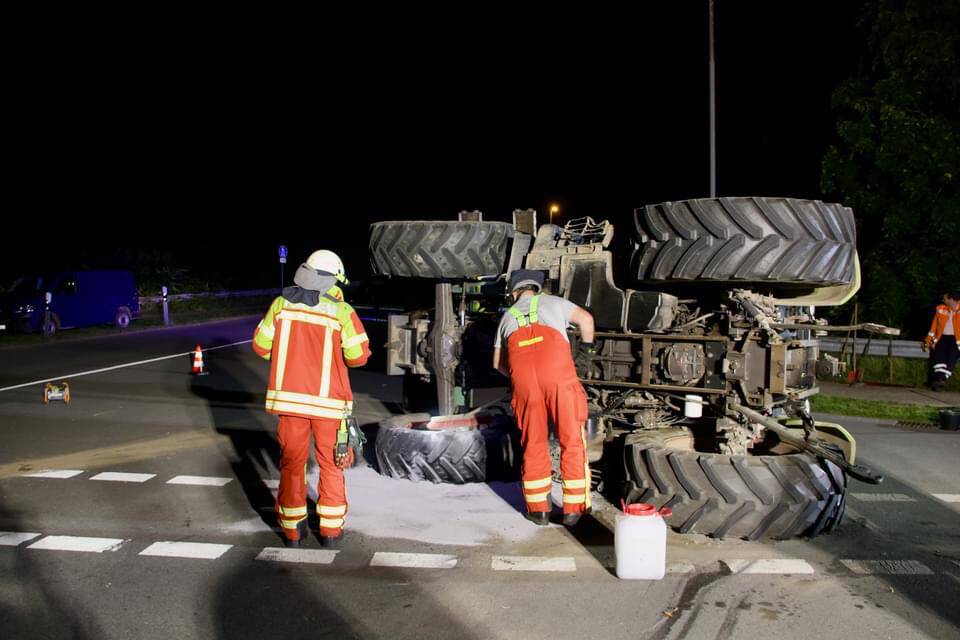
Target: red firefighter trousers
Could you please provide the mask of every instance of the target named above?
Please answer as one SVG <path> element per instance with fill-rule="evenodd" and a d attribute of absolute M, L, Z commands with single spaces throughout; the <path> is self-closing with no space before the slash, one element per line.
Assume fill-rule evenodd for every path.
<path fill-rule="evenodd" d="M 521 430 L 523 491 L 528 510 L 533 513 L 550 511 L 550 499 L 552 467 L 548 449 L 548 422 L 554 425 L 560 445 L 564 514 L 581 513 L 590 507 L 590 478 L 583 427 L 587 416 L 586 395 L 577 377 L 569 343 L 556 329 L 533 322 L 519 329 L 509 336 L 507 343 L 508 366 L 513 390 L 512 405 Z"/>
<path fill-rule="evenodd" d="M 311 432 L 314 439 L 314 449 L 319 468 L 318 497 L 316 508 L 321 536 L 339 536 L 342 532 L 347 506 L 343 471 L 334 463 L 334 449 L 340 421 L 333 419 L 308 418 L 286 415 L 281 415 L 279 420 L 278 435 L 281 450 L 279 490 L 275 507 L 283 532 L 288 539 L 299 540 L 298 524 L 307 518 L 306 466 L 309 453 Z"/>

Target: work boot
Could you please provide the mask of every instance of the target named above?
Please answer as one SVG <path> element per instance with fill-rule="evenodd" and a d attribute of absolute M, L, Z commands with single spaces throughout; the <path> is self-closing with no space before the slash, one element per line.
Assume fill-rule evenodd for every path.
<path fill-rule="evenodd" d="M 295 540 L 284 536 L 284 543 L 287 548 L 299 548 L 303 546 L 303 541 L 306 539 L 308 531 L 308 522 L 306 518 L 297 524 L 297 528 L 298 538 Z"/>
<path fill-rule="evenodd" d="M 339 549 L 343 538 L 343 534 L 336 536 L 320 536 L 321 546 L 327 549 Z"/>
<path fill-rule="evenodd" d="M 549 512 L 524 512 L 524 517 L 535 524 L 539 526 L 548 526 L 550 522 L 549 519 Z"/>
<path fill-rule="evenodd" d="M 562 522 L 564 526 L 568 527 L 572 527 L 576 526 L 579 522 L 583 514 L 581 513 L 564 513 Z"/>

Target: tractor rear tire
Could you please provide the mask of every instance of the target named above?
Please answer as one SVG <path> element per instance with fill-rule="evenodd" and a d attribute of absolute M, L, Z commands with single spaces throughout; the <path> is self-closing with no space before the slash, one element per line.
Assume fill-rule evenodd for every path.
<path fill-rule="evenodd" d="M 659 507 L 669 506 L 673 512 L 666 522 L 679 533 L 697 533 L 719 538 L 729 537 L 753 540 L 766 538 L 785 539 L 801 536 L 810 537 L 829 532 L 837 527 L 844 513 L 847 483 L 845 473 L 838 466 L 805 453 L 735 456 L 693 451 L 691 433 L 685 429 L 662 429 L 642 432 L 629 436 L 625 445 L 624 457 L 627 480 L 625 495 L 626 503 L 643 502 Z"/>
<path fill-rule="evenodd" d="M 403 414 L 385 419 L 380 424 L 375 445 L 375 451 L 380 473 L 389 477 L 409 479 L 416 482 L 426 480 L 436 483 L 460 484 L 496 480 L 514 480 L 519 468 L 519 436 L 510 430 L 494 426 L 479 428 L 455 428 L 439 430 L 415 429 L 413 425 L 429 420 L 430 414 Z"/>
<path fill-rule="evenodd" d="M 856 276 L 856 234 L 852 210 L 839 204 L 789 198 L 737 197 L 733 198 L 705 198 L 649 205 L 635 211 L 636 234 L 631 264 L 631 273 L 641 283 L 684 283 L 708 281 L 729 283 L 739 286 L 787 285 L 797 287 L 820 287 L 850 284 Z"/>
<path fill-rule="evenodd" d="M 482 221 L 390 221 L 372 224 L 369 249 L 374 273 L 380 275 L 441 279 L 459 279 L 501 275 L 506 268 L 508 244 L 513 234 L 513 226 L 506 222 Z"/>

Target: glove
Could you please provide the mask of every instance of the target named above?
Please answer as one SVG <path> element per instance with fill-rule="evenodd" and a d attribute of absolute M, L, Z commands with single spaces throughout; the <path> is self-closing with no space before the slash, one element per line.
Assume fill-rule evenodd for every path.
<path fill-rule="evenodd" d="M 927 341 L 923 341 L 921 345 L 921 349 L 925 354 L 927 352 L 929 348 L 929 344 Z"/>
<path fill-rule="evenodd" d="M 593 370 L 593 360 L 596 354 L 596 349 L 593 342 L 580 342 L 574 359 L 577 375 L 582 378 L 589 378 Z"/>
<path fill-rule="evenodd" d="M 343 469 L 349 466 L 352 462 L 352 451 L 349 445 L 349 434 L 346 421 L 344 420 L 337 432 L 337 439 L 334 448 L 334 462 L 338 468 Z"/>

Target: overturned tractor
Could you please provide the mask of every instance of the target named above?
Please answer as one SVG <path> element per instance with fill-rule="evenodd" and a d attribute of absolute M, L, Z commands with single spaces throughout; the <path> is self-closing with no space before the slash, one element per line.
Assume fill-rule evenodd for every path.
<path fill-rule="evenodd" d="M 533 210 L 514 211 L 512 223 L 484 221 L 479 213 L 462 213 L 457 221 L 397 221 L 372 224 L 369 254 L 376 274 L 434 281 L 434 306 L 389 316 L 387 372 L 404 376 L 405 404 L 430 412 L 396 417 L 383 424 L 376 445 L 381 472 L 398 477 L 460 483 L 515 475 L 520 457 L 505 402 L 496 400 L 507 383 L 491 366 L 494 334 L 507 303 L 506 276 L 517 267 L 543 271 L 547 292 L 567 298 L 594 314 L 596 355 L 580 376 L 588 395 L 590 415 L 586 427 L 594 488 L 615 503 L 642 501 L 673 510 L 668 522 L 676 531 L 754 539 L 815 535 L 835 528 L 843 516 L 848 475 L 873 483 L 882 479 L 855 463 L 855 442 L 842 426 L 813 421 L 807 400 L 818 392 L 816 373 L 836 373 L 837 360 L 819 357 L 817 335 L 830 330 L 848 331 L 853 327 L 830 327 L 814 316 L 815 307 L 840 304 L 854 295 L 860 283 L 852 210 L 820 201 L 750 197 L 669 202 L 636 209 L 630 237 L 615 246 L 613 225 L 588 218 L 538 226 Z M 859 329 L 894 332 L 875 325 L 859 325 Z M 579 337 L 571 331 L 571 347 L 575 349 Z"/>

